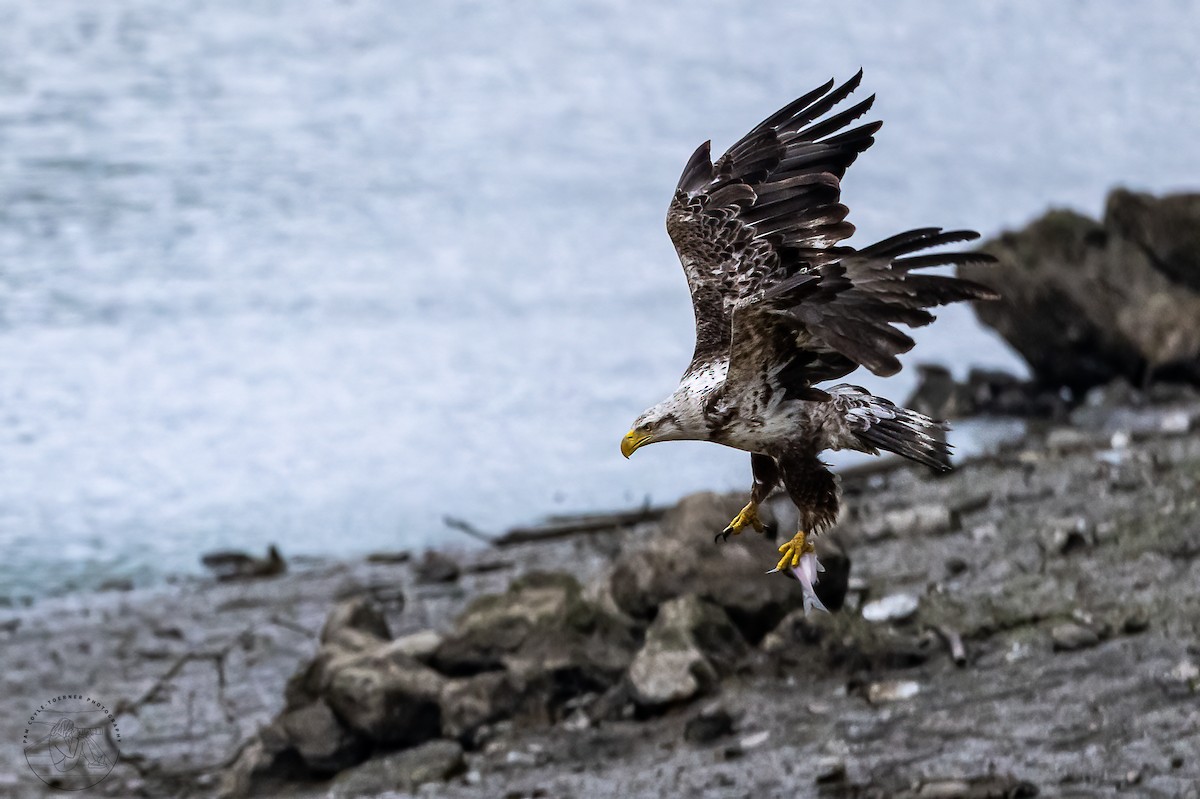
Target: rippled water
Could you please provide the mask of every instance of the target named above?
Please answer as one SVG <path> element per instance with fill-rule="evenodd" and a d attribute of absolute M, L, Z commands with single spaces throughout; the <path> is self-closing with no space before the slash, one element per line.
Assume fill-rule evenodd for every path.
<path fill-rule="evenodd" d="M 0 6 L 0 544 L 0 594 L 29 594 L 126 574 L 142 579 L 193 567 L 200 550 L 279 542 L 285 553 L 346 553 L 457 540 L 440 521 L 447 512 L 491 530 L 553 512 L 670 500 L 690 489 L 744 487 L 746 456 L 695 443 L 651 448 L 625 463 L 616 448 L 630 418 L 669 391 L 691 352 L 691 307 L 661 219 L 685 157 L 706 137 L 719 148 L 801 91 L 864 66 L 885 126 L 877 146 L 854 166 L 844 190 L 863 241 L 927 223 L 1000 231 L 1057 204 L 1096 212 L 1112 183 L 1154 190 L 1196 186 L 1200 93 L 1195 71 L 1196 21 L 1192 3 L 949 3 L 761 2 L 744 9 L 722 4 L 432 2 L 415 7 L 377 0 L 331 2 L 106 0 Z M 1012 366 L 1015 359 L 958 310 L 921 334 L 915 359 Z M 912 384 L 908 373 L 870 386 L 902 399 Z"/>

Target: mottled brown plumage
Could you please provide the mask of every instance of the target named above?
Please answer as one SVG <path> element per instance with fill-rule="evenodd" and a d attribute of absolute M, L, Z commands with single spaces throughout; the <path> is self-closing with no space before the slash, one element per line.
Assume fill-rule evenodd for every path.
<path fill-rule="evenodd" d="M 799 511 L 803 528 L 813 533 L 833 523 L 837 514 L 836 481 L 817 457 L 825 449 L 887 450 L 936 468 L 949 468 L 949 451 L 937 422 L 852 385 L 817 386 L 864 366 L 880 376 L 900 371 L 899 356 L 915 342 L 895 325 L 922 326 L 934 320 L 929 307 L 960 300 L 992 298 L 991 290 L 966 280 L 914 272 L 927 267 L 991 261 L 990 256 L 974 252 L 919 253 L 930 248 L 977 239 L 973 231 L 911 230 L 859 250 L 841 244 L 854 230 L 840 201 L 841 179 L 854 160 L 873 143 L 879 121 L 847 128 L 871 108 L 873 96 L 838 113 L 826 116 L 859 86 L 861 72 L 836 89 L 833 80 L 794 101 L 756 126 L 714 163 L 707 141 L 688 159 L 665 220 L 688 280 L 697 325 L 694 354 L 676 393 L 639 417 L 622 447 L 626 454 L 648 442 L 677 439 L 709 440 L 755 453 L 755 503 L 781 480 Z"/>

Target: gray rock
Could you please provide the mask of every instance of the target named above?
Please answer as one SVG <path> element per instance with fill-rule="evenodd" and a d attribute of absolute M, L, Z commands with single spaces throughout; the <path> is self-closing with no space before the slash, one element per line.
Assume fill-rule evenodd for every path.
<path fill-rule="evenodd" d="M 1150 195 L 1116 188 L 1109 196 L 1105 212 L 1105 225 L 1123 238 L 1133 242 L 1146 252 L 1157 269 L 1174 281 L 1200 293 L 1200 194 L 1179 194 L 1156 198 Z"/>
<path fill-rule="evenodd" d="M 451 676 L 469 676 L 486 671 L 505 669 L 527 684 L 543 678 L 577 683 L 580 690 L 602 690 L 613 684 L 625 670 L 636 646 L 631 627 L 584 598 L 578 581 L 566 574 L 533 572 L 513 582 L 504 594 L 483 595 L 472 602 L 436 650 L 430 662 L 440 671 Z M 560 696 L 564 702 L 570 695 Z"/>
<path fill-rule="evenodd" d="M 397 790 L 412 791 L 424 784 L 442 782 L 464 773 L 466 768 L 462 747 L 455 741 L 435 740 L 416 747 L 373 759 L 338 775 L 329 794 L 334 797 L 351 797 L 372 796 Z"/>
<path fill-rule="evenodd" d="M 387 655 L 393 653 L 403 654 L 421 661 L 426 662 L 431 659 L 443 640 L 443 635 L 433 630 L 423 630 L 393 639 L 381 648 L 381 654 Z"/>
<path fill-rule="evenodd" d="M 518 711 L 522 701 L 522 687 L 505 671 L 481 673 L 472 677 L 446 680 L 439 698 L 442 714 L 442 728 L 445 736 L 473 743 L 475 734 L 486 725 L 512 716 Z"/>
<path fill-rule="evenodd" d="M 417 661 L 398 654 L 383 658 L 368 655 L 334 669 L 324 698 L 350 728 L 373 742 L 386 746 L 411 745 L 438 737 L 441 731 L 441 718 L 439 698 L 444 680 L 440 675 Z"/>
<path fill-rule="evenodd" d="M 311 771 L 318 775 L 335 773 L 358 763 L 366 758 L 369 748 L 365 741 L 358 735 L 345 728 L 338 720 L 325 702 L 317 701 L 303 708 L 285 713 L 277 723 L 287 741 Z"/>
<path fill-rule="evenodd" d="M 1066 555 L 1089 546 L 1094 541 L 1094 532 L 1090 523 L 1084 516 L 1071 516 L 1053 520 L 1040 530 L 1038 536 L 1041 547 L 1047 553 Z"/>
<path fill-rule="evenodd" d="M 704 709 L 689 720 L 685 726 L 684 733 L 685 740 L 693 743 L 702 744 L 709 743 L 733 733 L 734 721 L 732 716 L 725 708 L 717 706 Z"/>
<path fill-rule="evenodd" d="M 691 699 L 711 689 L 721 673 L 729 670 L 746 653 L 746 643 L 723 609 L 694 595 L 690 595 L 668 601 L 660 608 L 658 616 L 647 632 L 645 643 L 634 659 L 628 673 L 634 701 L 642 708 L 656 710 Z"/>
<path fill-rule="evenodd" d="M 1200 225 L 1200 195 L 1154 198 L 1119 190 L 1111 194 L 1102 224 L 1070 211 L 1052 211 L 1019 232 L 1005 234 L 981 247 L 999 259 L 998 265 L 966 265 L 957 270 L 961 276 L 1001 288 L 1002 300 L 977 304 L 979 319 L 996 329 L 1028 362 L 1036 380 L 1047 388 L 1068 387 L 1079 397 L 1089 388 L 1121 377 L 1140 385 L 1149 371 L 1168 374 L 1195 382 L 1200 377 L 1200 250 L 1194 242 Z"/>

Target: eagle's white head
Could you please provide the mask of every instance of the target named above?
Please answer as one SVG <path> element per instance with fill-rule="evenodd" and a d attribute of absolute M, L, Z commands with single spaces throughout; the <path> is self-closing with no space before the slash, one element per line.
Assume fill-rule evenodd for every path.
<path fill-rule="evenodd" d="M 704 407 L 708 397 L 717 384 L 715 380 L 706 379 L 699 381 L 690 373 L 672 395 L 642 413 L 635 421 L 621 443 L 621 452 L 627 458 L 636 450 L 646 444 L 672 440 L 709 440 L 709 425 L 705 422 Z"/>

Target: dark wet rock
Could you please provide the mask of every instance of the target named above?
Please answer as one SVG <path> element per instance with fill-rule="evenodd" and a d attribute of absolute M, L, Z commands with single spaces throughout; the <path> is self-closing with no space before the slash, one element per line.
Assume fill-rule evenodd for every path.
<path fill-rule="evenodd" d="M 1195 286 L 1200 269 L 1194 231 L 1200 228 L 1200 196 L 1190 195 L 1156 198 L 1118 190 L 1110 196 L 1102 223 L 1069 211 L 1053 211 L 1018 232 L 1006 233 L 980 248 L 998 257 L 997 265 L 969 265 L 959 268 L 959 275 L 1001 288 L 1002 300 L 975 305 L 980 319 L 996 330 L 1026 359 L 1038 384 L 1050 389 L 1067 387 L 1079 397 L 1088 389 L 1120 377 L 1141 384 L 1148 374 L 1190 382 L 1200 382 L 1200 291 Z"/>
<path fill-rule="evenodd" d="M 265 558 L 261 558 L 238 551 L 219 551 L 202 555 L 201 563 L 212 572 L 218 581 L 228 581 L 272 577 L 284 573 L 286 569 L 286 562 L 275 545 L 270 544 Z"/>
<path fill-rule="evenodd" d="M 845 781 L 847 774 L 845 761 L 836 757 L 824 757 L 817 761 L 814 770 L 814 782 L 818 785 L 834 785 Z"/>
<path fill-rule="evenodd" d="M 1033 381 L 1024 380 L 1004 371 L 975 368 L 970 370 L 965 381 L 956 380 L 948 369 L 940 365 L 920 364 L 918 368 L 918 384 L 904 404 L 936 419 L 952 419 L 984 414 L 989 415 L 1047 418 L 1062 418 L 1068 409 L 1068 401 L 1056 390 L 1046 388 Z"/>
<path fill-rule="evenodd" d="M 132 580 L 128 578 L 110 578 L 101 582 L 97 587 L 97 591 L 118 591 L 120 592 L 133 590 L 134 584 Z"/>
<path fill-rule="evenodd" d="M 712 689 L 722 674 L 731 670 L 747 650 L 744 640 L 723 609 L 693 594 L 668 601 L 660 607 L 658 615 L 646 634 L 645 643 L 630 665 L 628 675 L 635 701 L 641 709 L 656 710 L 691 699 Z"/>
<path fill-rule="evenodd" d="M 1116 188 L 1109 196 L 1105 213 L 1105 224 L 1119 236 L 1137 245 L 1149 258 L 1158 270 L 1172 280 L 1200 293 L 1200 194 L 1179 194 L 1156 198 L 1151 195 Z"/>
<path fill-rule="evenodd" d="M 416 747 L 380 757 L 344 772 L 335 779 L 330 794 L 333 798 L 370 796 L 398 790 L 413 791 L 423 784 L 442 782 L 464 773 L 466 768 L 462 746 L 455 741 L 435 740 Z"/>
<path fill-rule="evenodd" d="M 778 560 L 777 544 L 760 534 L 748 531 L 717 544 L 712 539 L 740 509 L 744 499 L 714 494 L 699 494 L 687 497 L 665 515 L 661 523 L 661 532 L 642 546 L 625 551 L 615 563 L 610 581 L 611 596 L 618 609 L 636 619 L 647 621 L 653 618 L 661 604 L 671 599 L 693 593 L 724 608 L 748 642 L 757 642 L 790 611 L 803 605 L 803 593 L 799 583 L 784 573 L 764 579 L 764 575 Z M 818 554 L 828 571 L 817 593 L 831 610 L 841 606 L 851 562 L 842 550 L 834 548 L 828 535 L 817 539 Z"/>
<path fill-rule="evenodd" d="M 534 572 L 514 581 L 504 594 L 484 595 L 473 601 L 435 651 L 430 661 L 442 673 L 460 678 L 502 669 L 509 674 L 522 693 L 522 713 L 554 719 L 567 701 L 582 694 L 605 692 L 621 678 L 637 647 L 635 632 L 627 623 L 584 598 L 580 584 L 568 574 Z"/>
<path fill-rule="evenodd" d="M 1128 635 L 1138 634 L 1146 631 L 1150 626 L 1150 619 L 1142 609 L 1134 609 L 1127 614 L 1121 621 L 1121 632 Z"/>
<path fill-rule="evenodd" d="M 451 679 L 444 682 L 439 701 L 442 709 L 442 729 L 445 736 L 473 744 L 475 735 L 484 726 L 516 715 L 521 708 L 525 697 L 524 687 L 505 671 L 494 671 L 463 678 Z"/>
<path fill-rule="evenodd" d="M 406 563 L 411 560 L 411 552 L 404 550 L 399 551 L 385 552 L 378 552 L 369 554 L 366 559 L 369 563 L 395 564 Z"/>
<path fill-rule="evenodd" d="M 935 419 L 948 419 L 970 415 L 974 412 L 969 393 L 964 385 L 956 381 L 949 369 L 941 365 L 929 364 L 917 364 L 918 381 L 917 386 L 903 405 Z"/>
<path fill-rule="evenodd" d="M 355 650 L 359 650 L 390 640 L 392 636 L 385 616 L 379 606 L 368 598 L 359 597 L 340 602 L 331 611 L 321 631 L 320 637 L 321 643 L 332 644 Z M 359 635 L 345 635 L 348 631 Z"/>
<path fill-rule="evenodd" d="M 684 730 L 684 739 L 692 743 L 706 744 L 731 734 L 734 728 L 734 719 L 727 709 L 720 706 L 711 706 L 703 709 L 687 721 Z"/>
<path fill-rule="evenodd" d="M 1038 536 L 1039 543 L 1045 553 L 1051 554 L 1067 555 L 1090 546 L 1094 540 L 1094 531 L 1090 522 L 1084 516 L 1074 516 L 1052 520 L 1040 530 Z"/>
<path fill-rule="evenodd" d="M 293 749 L 308 769 L 315 775 L 332 774 L 359 763 L 367 757 L 370 745 L 360 736 L 347 729 L 336 717 L 325 701 L 317 701 L 305 707 L 285 713 L 277 722 L 278 727 L 287 741 L 287 746 Z"/>
<path fill-rule="evenodd" d="M 1096 631 L 1087 626 L 1071 622 L 1064 622 L 1054 626 L 1051 630 L 1051 637 L 1055 651 L 1073 651 L 1092 647 L 1097 645 L 1101 640 Z"/>
<path fill-rule="evenodd" d="M 444 678 L 417 661 L 399 654 L 383 657 L 367 654 L 334 670 L 329 680 L 325 699 L 348 727 L 376 743 L 387 746 L 411 745 L 438 737 L 441 732 L 441 714 L 439 700 Z"/>
<path fill-rule="evenodd" d="M 970 565 L 964 558 L 957 556 L 951 556 L 945 560 L 944 566 L 947 576 L 952 578 L 961 575 L 969 570 Z"/>
<path fill-rule="evenodd" d="M 420 583 L 430 584 L 455 582 L 459 579 L 461 572 L 461 567 L 456 559 L 435 550 L 430 550 L 414 565 L 413 569 L 416 580 Z"/>
<path fill-rule="evenodd" d="M 852 614 L 814 614 L 807 616 L 801 610 L 793 612 L 763 640 L 761 648 L 777 666 L 780 674 L 791 674 L 809 671 L 867 672 L 884 669 L 908 668 L 922 664 L 944 650 L 931 635 L 920 633 L 911 626 L 903 627 L 874 623 Z"/>

